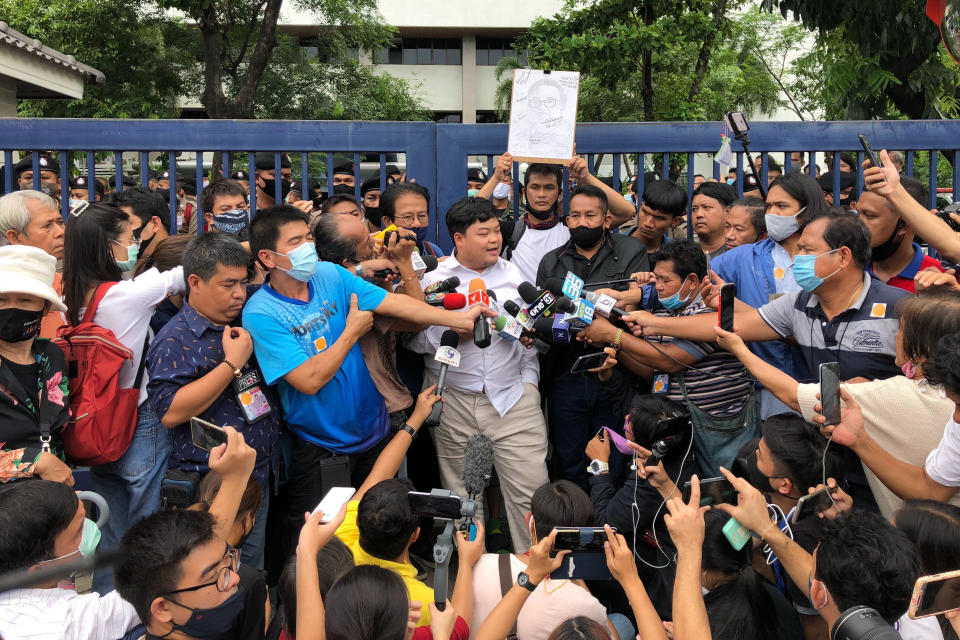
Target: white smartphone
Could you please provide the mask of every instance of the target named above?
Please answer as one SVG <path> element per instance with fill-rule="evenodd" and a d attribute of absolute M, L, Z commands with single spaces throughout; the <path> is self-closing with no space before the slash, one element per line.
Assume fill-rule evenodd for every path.
<path fill-rule="evenodd" d="M 333 520 L 339 512 L 343 505 L 347 503 L 357 491 L 351 487 L 333 487 L 327 493 L 311 514 L 316 513 L 318 510 L 323 512 L 322 523 L 327 523 Z"/>

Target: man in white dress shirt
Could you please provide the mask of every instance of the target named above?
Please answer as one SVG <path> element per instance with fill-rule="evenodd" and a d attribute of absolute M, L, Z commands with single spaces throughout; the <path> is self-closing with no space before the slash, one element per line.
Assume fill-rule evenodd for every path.
<path fill-rule="evenodd" d="M 536 352 L 526 349 L 518 342 L 502 338 L 494 330 L 489 348 L 481 349 L 469 341 L 461 340 L 458 349 L 461 355 L 460 365 L 447 371 L 442 421 L 434 433 L 441 476 L 444 486 L 467 498 L 462 477 L 465 444 L 470 436 L 481 432 L 494 443 L 494 462 L 503 492 L 514 549 L 528 549 L 530 540 L 524 518 L 535 490 L 548 481 L 545 459 L 547 451 L 546 426 L 540 406 L 539 369 Z M 455 246 L 455 253 L 424 278 L 423 287 L 456 275 L 460 280 L 459 292 L 468 293 L 471 280 L 481 279 L 486 290 L 495 292 L 498 305 L 510 299 L 522 304 L 516 287 L 524 279 L 516 266 L 499 257 L 502 239 L 496 210 L 488 200 L 476 197 L 460 199 L 447 213 L 446 222 Z M 444 327 L 432 327 L 412 338 L 411 350 L 426 354 L 425 387 L 437 382 L 440 363 L 433 359 L 444 331 Z"/>

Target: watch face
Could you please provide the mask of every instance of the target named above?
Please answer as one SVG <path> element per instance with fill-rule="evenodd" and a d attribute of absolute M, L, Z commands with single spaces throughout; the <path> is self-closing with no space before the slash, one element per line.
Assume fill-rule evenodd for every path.
<path fill-rule="evenodd" d="M 518 584 L 523 587 L 526 587 L 529 583 L 529 579 L 527 575 L 523 572 L 521 572 L 518 577 Z"/>

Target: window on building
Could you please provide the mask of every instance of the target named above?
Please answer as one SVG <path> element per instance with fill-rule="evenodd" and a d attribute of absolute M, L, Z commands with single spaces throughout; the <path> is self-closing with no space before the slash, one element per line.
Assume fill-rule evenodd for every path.
<path fill-rule="evenodd" d="M 503 57 L 519 57 L 521 65 L 525 66 L 527 62 L 527 52 L 517 53 L 514 48 L 514 43 L 512 39 L 506 38 L 484 38 L 478 37 L 476 40 L 476 64 L 479 66 L 495 66 Z"/>
<path fill-rule="evenodd" d="M 311 60 L 326 64 L 334 61 L 334 55 L 327 45 L 327 40 L 319 36 L 301 36 L 296 39 L 299 46 L 307 58 Z M 346 53 L 347 59 L 359 60 L 359 50 L 355 48 L 349 48 Z"/>
<path fill-rule="evenodd" d="M 462 123 L 462 112 L 433 112 L 432 117 L 433 120 L 438 123 Z"/>
<path fill-rule="evenodd" d="M 381 49 L 377 58 L 378 64 L 431 65 L 461 65 L 461 40 L 457 38 L 402 37 L 404 38 L 393 38 L 389 47 Z"/>

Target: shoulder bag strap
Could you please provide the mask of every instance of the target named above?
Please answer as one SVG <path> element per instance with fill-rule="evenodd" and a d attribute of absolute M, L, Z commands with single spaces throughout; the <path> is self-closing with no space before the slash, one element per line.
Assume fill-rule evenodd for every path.
<path fill-rule="evenodd" d="M 117 282 L 104 282 L 99 285 L 86 308 L 84 315 L 81 320 L 81 322 L 92 322 L 95 314 L 99 306 L 109 289 L 119 283 Z"/>
<path fill-rule="evenodd" d="M 498 557 L 498 564 L 500 585 L 502 597 L 505 597 L 513 585 L 513 579 L 511 573 L 511 556 L 508 552 Z M 506 640 L 517 640 L 517 622 L 514 620 L 510 633 L 506 636 Z"/>
<path fill-rule="evenodd" d="M 140 389 L 145 368 L 145 363 L 147 351 L 150 344 L 149 331 L 145 339 L 143 349 L 134 384 L 132 388 L 135 389 Z"/>

